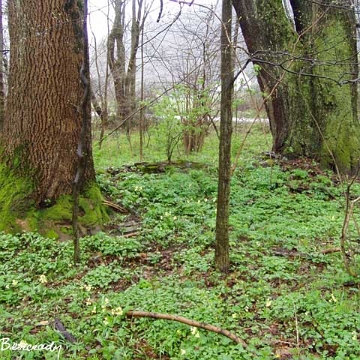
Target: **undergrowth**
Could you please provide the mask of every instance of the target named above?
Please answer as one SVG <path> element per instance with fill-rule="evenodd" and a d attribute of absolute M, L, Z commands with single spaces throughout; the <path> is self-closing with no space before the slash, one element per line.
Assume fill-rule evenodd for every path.
<path fill-rule="evenodd" d="M 213 250 L 216 208 L 217 172 L 210 157 L 206 156 L 206 147 L 213 149 L 216 138 L 209 138 L 203 154 L 189 158 L 207 164 L 207 168 L 195 170 L 171 168 L 156 174 L 146 174 L 123 167 L 113 167 L 109 172 L 103 165 L 111 160 L 107 159 L 98 164 L 98 182 L 107 198 L 128 210 L 114 216 L 107 231 L 81 238 L 82 261 L 78 267 L 72 266 L 72 243 L 46 239 L 37 234 L 0 235 L 0 359 L 186 359 L 191 360 L 236 359 L 358 359 L 360 352 L 360 319 L 359 280 L 346 274 L 339 252 L 326 253 L 322 250 L 338 247 L 344 212 L 343 187 L 334 181 L 332 174 L 324 172 L 308 161 L 293 162 L 273 159 L 263 155 L 265 135 L 257 130 L 250 134 L 249 148 L 241 157 L 232 179 L 231 212 L 231 272 L 226 278 L 215 271 L 213 265 Z M 179 315 L 224 328 L 236 334 L 249 345 L 245 349 L 224 336 L 175 322 L 145 318 L 127 319 L 127 310 L 139 310 Z M 53 342 L 62 348 L 58 351 L 29 351 L 9 350 L 8 343 L 49 344 Z M 72 343 L 54 327 L 54 319 L 59 319 L 66 329 L 77 341 Z M 138 227 L 126 234 L 122 228 L 130 221 Z M 360 188 L 354 184 L 353 193 L 359 192 Z M 241 143 L 241 133 L 235 143 Z"/>

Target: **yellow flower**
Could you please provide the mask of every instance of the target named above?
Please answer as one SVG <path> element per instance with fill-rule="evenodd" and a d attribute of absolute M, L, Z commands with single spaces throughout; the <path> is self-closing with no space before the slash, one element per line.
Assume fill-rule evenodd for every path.
<path fill-rule="evenodd" d="M 191 333 L 194 337 L 199 338 L 200 336 L 198 329 L 199 328 L 193 327 L 191 327 Z"/>
<path fill-rule="evenodd" d="M 123 311 L 121 307 L 117 307 L 117 308 L 111 310 L 112 315 L 116 315 L 120 316 L 123 315 Z"/>
<path fill-rule="evenodd" d="M 41 275 L 40 275 L 39 279 L 40 283 L 44 284 L 47 283 L 47 279 L 45 275 L 43 274 Z"/>
<path fill-rule="evenodd" d="M 85 304 L 88 306 L 92 304 L 91 298 L 88 298 L 85 300 Z"/>
<path fill-rule="evenodd" d="M 29 345 L 25 340 L 21 340 L 18 345 L 20 348 L 24 348 Z"/>
<path fill-rule="evenodd" d="M 85 285 L 84 288 L 87 292 L 90 292 L 92 290 L 92 286 L 89 284 L 90 285 Z"/>
<path fill-rule="evenodd" d="M 186 354 L 186 350 L 184 349 L 180 349 L 180 355 L 185 355 Z"/>
<path fill-rule="evenodd" d="M 12 283 L 13 287 L 14 286 L 18 285 L 18 281 L 17 280 L 13 280 Z"/>

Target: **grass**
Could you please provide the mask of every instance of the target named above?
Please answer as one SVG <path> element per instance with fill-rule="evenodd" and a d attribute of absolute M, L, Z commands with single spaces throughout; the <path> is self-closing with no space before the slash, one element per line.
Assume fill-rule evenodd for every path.
<path fill-rule="evenodd" d="M 105 195 L 128 211 L 114 215 L 106 231 L 81 239 L 82 261 L 79 267 L 72 267 L 72 243 L 49 240 L 36 234 L 0 235 L 0 359 L 202 359 L 358 359 L 360 352 L 360 318 L 359 279 L 350 277 L 345 271 L 339 252 L 324 254 L 323 249 L 338 247 L 344 212 L 343 187 L 333 182 L 332 174 L 321 171 L 314 163 L 304 160 L 298 162 L 274 160 L 263 155 L 269 148 L 269 133 L 256 126 L 250 133 L 232 180 L 231 211 L 231 272 L 226 278 L 213 269 L 213 248 L 215 225 L 217 181 L 217 140 L 213 133 L 207 138 L 202 153 L 185 157 L 180 150 L 176 152 L 176 158 L 208 165 L 194 170 L 174 167 L 160 173 L 145 174 L 135 168 L 122 166 L 138 161 L 138 146 L 134 135 L 131 154 L 124 136 L 119 147 L 116 139 L 108 138 L 100 151 L 94 144 L 94 157 L 98 173 L 98 181 Z M 246 350 L 224 336 L 175 322 L 145 318 L 126 319 L 126 310 L 138 310 L 174 314 L 215 325 L 234 332 L 248 344 Z M 9 343 L 54 344 L 61 347 L 60 351 L 21 351 L 8 349 Z M 144 161 L 165 160 L 160 146 L 150 140 Z M 72 344 L 52 324 L 57 318 L 78 342 Z M 233 158 L 248 129 L 244 128 L 234 135 Z M 354 184 L 353 193 L 359 193 L 359 186 Z"/>

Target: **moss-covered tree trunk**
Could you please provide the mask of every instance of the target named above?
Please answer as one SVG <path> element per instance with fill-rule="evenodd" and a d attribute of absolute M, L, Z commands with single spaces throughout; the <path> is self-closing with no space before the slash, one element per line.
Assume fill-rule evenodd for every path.
<path fill-rule="evenodd" d="M 82 27 L 83 14 L 82 1 L 44 0 L 40 2 L 35 0 L 18 1 L 10 0 L 8 4 L 9 8 L 10 58 L 9 88 L 4 126 L 1 141 L 0 188 L 0 229 L 7 229 L 16 218 L 26 218 L 32 209 L 51 208 L 63 195 L 72 195 L 72 187 L 78 164 L 78 156 L 77 151 L 82 124 L 83 110 L 84 83 L 81 79 L 81 69 L 84 63 L 84 43 Z M 79 187 L 82 194 L 95 184 L 95 174 L 91 151 L 91 127 L 87 127 L 83 145 L 84 164 L 85 168 L 83 180 Z M 71 218 L 71 210 L 68 203 L 67 208 L 60 211 L 58 217 Z"/>
<path fill-rule="evenodd" d="M 273 137 L 273 151 L 297 157 L 306 156 L 319 160 L 326 167 L 337 167 L 342 172 L 352 172 L 356 168 L 359 157 L 359 146 L 360 126 L 357 116 L 357 93 L 355 80 L 358 76 L 355 31 L 355 16 L 349 0 L 344 0 L 340 7 L 331 1 L 319 2 L 290 0 L 294 16 L 293 20 L 287 15 L 281 0 L 233 0 L 233 5 L 236 11 L 247 46 L 258 73 L 258 82 L 266 100 L 266 108 Z"/>

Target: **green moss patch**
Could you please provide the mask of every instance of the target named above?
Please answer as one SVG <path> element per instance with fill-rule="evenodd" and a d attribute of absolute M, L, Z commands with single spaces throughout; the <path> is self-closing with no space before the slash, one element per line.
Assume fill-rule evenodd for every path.
<path fill-rule="evenodd" d="M 29 210 L 34 205 L 31 196 L 33 189 L 33 181 L 27 178 L 18 176 L 4 164 L 0 164 L 0 231 L 4 231 L 15 232 L 20 231 L 23 227 L 21 221 L 17 221 L 18 218 L 25 219 Z"/>
<path fill-rule="evenodd" d="M 72 195 L 65 195 L 59 198 L 55 205 L 45 209 L 36 209 L 32 196 L 34 185 L 32 180 L 18 175 L 4 164 L 0 164 L 0 231 L 15 233 L 23 231 L 35 231 L 52 238 L 60 238 L 64 228 L 67 234 L 72 233 L 71 225 L 73 206 Z M 82 228 L 91 229 L 96 227 L 108 221 L 109 217 L 102 202 L 102 196 L 99 187 L 94 181 L 86 189 L 84 193 L 79 199 L 80 209 L 79 223 Z"/>
<path fill-rule="evenodd" d="M 97 184 L 94 182 L 87 187 L 83 195 L 80 196 L 79 203 L 79 209 L 80 213 L 79 220 L 80 225 L 85 228 L 93 228 L 102 224 L 108 221 L 109 217 L 102 202 L 103 197 Z M 58 199 L 55 205 L 39 211 L 39 224 L 48 228 L 50 223 L 54 227 L 59 228 L 59 233 L 67 233 L 71 232 L 70 230 L 72 218 L 73 204 L 73 200 L 71 195 L 64 195 Z M 55 237 L 53 233 L 51 237 Z"/>

